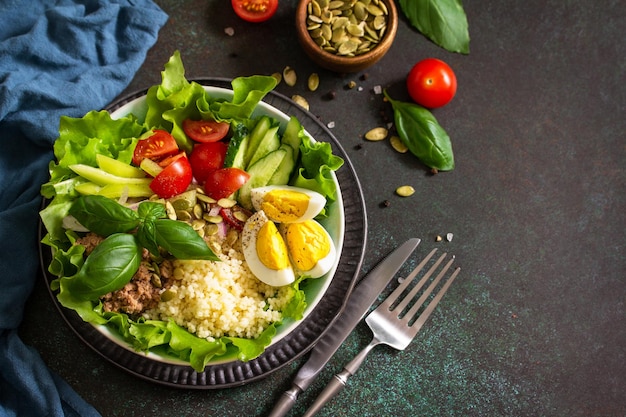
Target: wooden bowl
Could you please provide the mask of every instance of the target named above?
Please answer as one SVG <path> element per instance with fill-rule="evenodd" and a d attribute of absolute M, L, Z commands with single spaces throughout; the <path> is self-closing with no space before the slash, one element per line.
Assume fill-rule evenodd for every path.
<path fill-rule="evenodd" d="M 322 67 L 340 73 L 351 73 L 358 72 L 373 65 L 377 62 L 384 56 L 391 46 L 396 35 L 398 23 L 398 15 L 396 7 L 393 0 L 378 0 L 386 6 L 387 11 L 386 28 L 378 43 L 366 52 L 356 54 L 353 56 L 347 56 L 325 50 L 318 43 L 323 42 L 318 35 L 318 42 L 314 39 L 310 30 L 312 23 L 308 18 L 309 14 L 309 4 L 314 0 L 301 0 L 296 11 L 296 27 L 298 39 L 306 54 L 315 62 Z M 358 37 L 364 41 L 366 37 Z M 318 6 L 320 1 L 325 0 L 316 0 Z M 338 43 L 332 43 L 333 47 Z"/>

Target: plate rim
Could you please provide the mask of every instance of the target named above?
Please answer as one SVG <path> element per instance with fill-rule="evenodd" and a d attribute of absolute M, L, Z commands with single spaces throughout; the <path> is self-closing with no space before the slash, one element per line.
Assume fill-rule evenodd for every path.
<path fill-rule="evenodd" d="M 194 389 L 218 389 L 239 386 L 264 378 L 307 353 L 332 325 L 343 310 L 359 276 L 364 257 L 367 241 L 367 219 L 363 191 L 353 166 L 344 149 L 329 129 L 311 113 L 303 109 L 287 96 L 272 90 L 263 98 L 264 102 L 288 115 L 295 115 L 310 135 L 315 138 L 317 132 L 324 134 L 330 143 L 334 153 L 344 159 L 344 165 L 335 173 L 340 184 L 350 184 L 341 188 L 344 211 L 344 239 L 342 252 L 333 278 L 326 292 L 317 305 L 294 329 L 275 344 L 270 346 L 257 358 L 244 362 L 238 360 L 215 364 L 208 364 L 202 372 L 197 372 L 189 365 L 180 365 L 155 360 L 140 352 L 133 352 L 117 344 L 102 334 L 93 326 L 83 321 L 75 311 L 64 308 L 58 301 L 50 286 L 50 281 L 55 278 L 47 270 L 51 257 L 50 248 L 42 244 L 41 240 L 45 234 L 45 228 L 40 219 L 38 231 L 40 264 L 47 289 L 57 309 L 64 320 L 81 341 L 109 362 L 129 373 L 145 380 L 172 387 Z M 116 98 L 104 109 L 111 112 L 129 102 L 146 94 L 149 87 Z M 232 89 L 231 79 L 218 77 L 202 77 L 188 80 L 206 86 Z M 276 106 L 274 102 L 281 102 L 287 109 Z M 47 203 L 44 198 L 42 207 Z"/>

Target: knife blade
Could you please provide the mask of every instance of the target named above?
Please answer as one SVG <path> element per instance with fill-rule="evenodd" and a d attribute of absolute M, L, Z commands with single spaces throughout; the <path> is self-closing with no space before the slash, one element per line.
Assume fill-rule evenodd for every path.
<path fill-rule="evenodd" d="M 373 303 L 420 243 L 420 239 L 414 238 L 407 241 L 391 253 L 360 281 L 350 296 L 344 309 L 336 320 L 314 347 L 308 360 L 300 369 L 292 383 L 292 387 L 283 393 L 268 417 L 282 417 L 293 407 L 299 394 L 306 390 L 347 337 L 366 314 Z"/>

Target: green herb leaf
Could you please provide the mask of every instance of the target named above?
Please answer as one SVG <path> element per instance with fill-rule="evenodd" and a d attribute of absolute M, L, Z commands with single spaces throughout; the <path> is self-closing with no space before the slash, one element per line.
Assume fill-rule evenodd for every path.
<path fill-rule="evenodd" d="M 158 245 L 162 247 L 178 259 L 185 260 L 209 260 L 218 261 L 220 260 L 208 246 L 206 243 L 189 224 L 175 220 L 165 219 L 158 219 L 154 221 L 156 241 Z"/>
<path fill-rule="evenodd" d="M 153 219 L 148 221 L 145 221 L 138 227 L 136 236 L 139 243 L 153 255 L 157 257 L 160 257 L 159 249 L 156 238 L 156 227 Z"/>
<path fill-rule="evenodd" d="M 110 236 L 98 245 L 86 259 L 84 264 L 78 273 L 71 277 L 60 279 L 66 282 L 66 286 L 74 299 L 82 301 L 94 300 L 107 293 L 121 288 L 129 282 L 138 269 L 141 261 L 141 248 L 137 243 L 133 235 L 122 233 Z"/>
<path fill-rule="evenodd" d="M 456 52 L 465 54 L 469 54 L 469 44 L 470 40 L 469 35 L 467 18 L 462 5 L 461 0 L 399 0 L 400 7 L 412 25 L 428 38 L 436 44 L 451 52 Z"/>
<path fill-rule="evenodd" d="M 430 111 L 416 104 L 397 101 L 391 99 L 385 90 L 385 95 L 392 105 L 394 110 L 394 121 L 400 138 L 413 154 L 421 160 L 426 166 L 443 171 L 449 171 L 455 168 L 454 159 L 451 142 L 449 137 L 445 130 L 439 124 Z"/>
<path fill-rule="evenodd" d="M 73 216 L 85 227 L 91 231 L 101 236 L 108 236 L 117 233 L 129 232 L 134 229 L 139 225 L 140 221 L 138 214 L 131 209 L 125 207 L 115 201 L 103 196 L 93 195 L 83 196 L 74 201 L 68 213 Z"/>
<path fill-rule="evenodd" d="M 167 216 L 167 213 L 164 204 L 146 201 L 143 202 L 138 205 L 138 215 L 142 218 L 148 220 L 155 220 L 159 218 L 163 218 Z"/>

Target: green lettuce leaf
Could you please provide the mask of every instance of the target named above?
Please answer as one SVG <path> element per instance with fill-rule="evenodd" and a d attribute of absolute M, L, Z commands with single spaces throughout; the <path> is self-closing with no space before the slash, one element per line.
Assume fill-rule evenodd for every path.
<path fill-rule="evenodd" d="M 337 190 L 332 173 L 340 168 L 344 164 L 344 160 L 332 153 L 332 149 L 330 144 L 325 142 L 314 142 L 307 136 L 303 136 L 300 148 L 301 152 L 301 167 L 292 181 L 292 185 L 310 189 L 318 192 L 327 198 L 327 206 L 331 203 L 337 200 Z M 326 208 L 320 213 L 320 217 L 325 216 Z"/>

